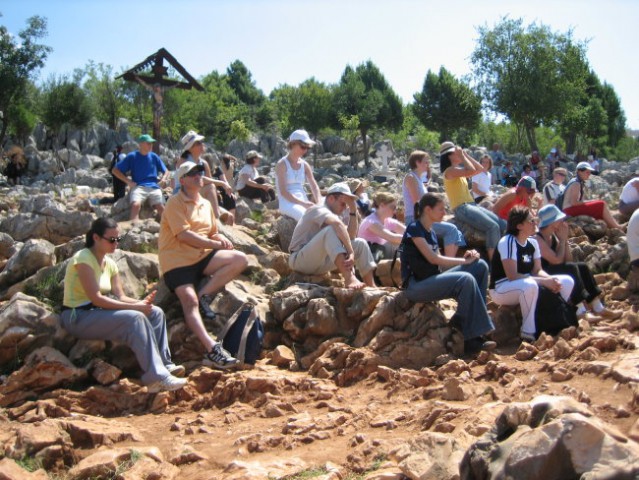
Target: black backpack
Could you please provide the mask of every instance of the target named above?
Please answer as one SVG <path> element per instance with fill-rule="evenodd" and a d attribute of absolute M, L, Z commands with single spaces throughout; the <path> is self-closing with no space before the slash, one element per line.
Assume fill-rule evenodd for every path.
<path fill-rule="evenodd" d="M 222 339 L 223 347 L 242 363 L 253 364 L 259 359 L 262 349 L 264 334 L 264 327 L 255 306 L 249 303 L 245 303 L 229 318 L 219 335 L 218 338 Z"/>
<path fill-rule="evenodd" d="M 571 326 L 577 326 L 578 322 L 575 307 L 566 302 L 559 293 L 555 293 L 545 287 L 539 286 L 539 294 L 536 306 L 535 317 L 536 330 L 537 336 L 544 332 L 550 335 L 556 335 L 562 330 Z"/>

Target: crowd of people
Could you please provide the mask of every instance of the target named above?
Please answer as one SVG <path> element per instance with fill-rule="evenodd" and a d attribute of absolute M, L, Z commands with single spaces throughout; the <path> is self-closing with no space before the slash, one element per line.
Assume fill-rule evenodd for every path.
<path fill-rule="evenodd" d="M 510 164 L 497 144 L 478 161 L 465 150 L 449 141 L 442 143 L 438 156 L 445 194 L 428 192 L 428 182 L 432 180 L 429 153 L 417 149 L 408 157 L 408 172 L 401 183 L 401 196 L 390 192 L 377 192 L 369 199 L 364 181 L 336 182 L 321 192 L 305 156 L 316 143 L 304 130 L 295 130 L 288 139 L 287 154 L 276 163 L 274 185 L 257 170 L 264 156 L 254 150 L 248 151 L 238 175 L 233 174 L 239 159 L 225 154 L 213 172 L 204 155 L 204 137 L 191 130 L 181 140 L 183 152 L 172 173 L 152 150 L 155 139 L 145 134 L 138 138 L 139 150 L 115 158 L 111 170 L 122 197 L 122 185 L 128 187 L 132 221 L 138 219 L 142 203 L 148 201 L 160 217 L 159 262 L 165 285 L 177 296 L 183 311 L 185 323 L 201 344 L 204 353 L 202 364 L 221 369 L 233 368 L 239 363 L 207 330 L 205 322 L 217 316 L 212 306 L 215 296 L 246 269 L 249 260 L 218 230 L 218 222 L 233 226 L 238 196 L 268 204 L 276 200 L 280 215 L 289 217 L 296 223 L 289 246 L 289 267 L 300 275 L 340 274 L 346 288 L 357 289 L 376 286 L 375 272 L 378 261 L 399 258 L 404 294 L 413 302 L 429 302 L 451 297 L 457 300 L 457 309 L 450 322 L 462 332 L 466 354 L 497 347 L 488 335 L 495 329 L 486 305 L 488 294 L 497 305 L 518 305 L 522 314 L 521 339 L 533 342 L 541 333 L 536 322 L 536 308 L 540 293 L 556 295 L 574 307 L 577 317 L 618 319 L 622 312 L 608 309 L 601 300 L 601 292 L 586 264 L 572 261 L 568 240 L 567 216 L 585 214 L 604 221 L 611 228 L 626 228 L 615 220 L 604 201 L 585 199 L 585 184 L 594 169 L 589 162 L 577 163 L 575 176 L 566 186 L 567 170 L 554 164 L 558 153 L 555 148 L 546 160 L 553 162 L 552 178 L 542 189 L 532 172 L 544 167 L 538 154 L 509 190 L 496 198 L 491 190 L 494 180 L 510 186 Z M 152 296 L 139 301 L 125 295 L 112 254 L 120 241 L 119 225 L 109 218 L 98 218 L 86 235 L 85 248 L 73 257 L 66 270 L 64 303 L 61 318 L 65 329 L 80 338 L 119 340 L 131 347 L 143 372 L 142 381 L 151 391 L 174 390 L 184 386 L 184 368 L 171 362 L 163 311 L 152 304 Z M 624 187 L 618 210 L 631 219 L 627 231 L 636 230 L 637 244 L 631 259 L 639 270 L 639 182 L 635 178 Z M 485 236 L 486 262 L 476 250 L 468 249 L 458 222 L 470 225 Z M 165 200 L 161 184 L 170 183 L 173 193 Z M 456 223 L 444 221 L 448 207 Z M 404 221 L 396 214 L 403 199 Z"/>

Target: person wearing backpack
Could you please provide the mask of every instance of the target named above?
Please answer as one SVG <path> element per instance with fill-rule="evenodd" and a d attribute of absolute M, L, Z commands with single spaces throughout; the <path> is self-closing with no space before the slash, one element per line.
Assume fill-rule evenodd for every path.
<path fill-rule="evenodd" d="M 564 183 L 567 176 L 567 170 L 562 167 L 558 167 L 553 170 L 552 174 L 553 178 L 548 182 L 547 182 L 543 188 L 543 201 L 544 205 L 555 204 L 557 198 L 565 189 Z"/>
<path fill-rule="evenodd" d="M 572 216 L 586 215 L 604 221 L 609 228 L 613 228 L 624 229 L 621 225 L 616 222 L 611 213 L 605 201 L 601 200 L 584 200 L 585 194 L 585 184 L 594 170 L 587 162 L 579 162 L 576 167 L 576 176 L 569 182 L 564 191 L 557 199 L 555 204 L 567 215 Z"/>
<path fill-rule="evenodd" d="M 536 327 L 536 310 L 537 302 L 540 292 L 540 287 L 544 287 L 555 294 L 560 294 L 564 300 L 568 300 L 574 286 L 574 280 L 567 275 L 550 275 L 542 269 L 540 249 L 536 239 L 532 237 L 535 233 L 537 220 L 533 216 L 527 207 L 518 205 L 513 208 L 509 214 L 506 234 L 499 242 L 497 250 L 493 256 L 489 291 L 492 300 L 499 305 L 520 305 L 522 316 L 522 323 L 520 335 L 523 340 L 530 342 L 534 342 L 539 333 Z"/>
<path fill-rule="evenodd" d="M 568 244 L 568 226 L 565 221 L 566 215 L 553 205 L 545 205 L 539 212 L 539 230 L 536 237 L 541 250 L 541 258 L 542 268 L 550 274 L 566 274 L 573 278 L 575 285 L 570 298 L 572 304 L 577 307 L 576 316 L 582 318 L 591 319 L 586 315 L 590 309 L 598 317 L 614 320 L 622 316 L 622 310 L 612 310 L 605 307 L 601 301 L 600 296 L 602 292 L 599 288 L 590 269 L 585 262 L 573 262 L 571 251 Z"/>

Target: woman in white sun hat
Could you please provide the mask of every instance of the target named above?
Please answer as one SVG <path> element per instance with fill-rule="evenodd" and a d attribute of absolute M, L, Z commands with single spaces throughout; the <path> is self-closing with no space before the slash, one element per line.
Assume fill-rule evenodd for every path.
<path fill-rule="evenodd" d="M 313 205 L 320 203 L 321 197 L 318 185 L 313 176 L 312 167 L 302 157 L 316 144 L 305 130 L 296 130 L 290 136 L 288 142 L 288 154 L 278 161 L 275 169 L 277 182 L 276 183 L 280 214 L 281 213 L 299 221 L 306 210 Z M 314 200 L 310 201 L 304 188 L 307 182 Z"/>

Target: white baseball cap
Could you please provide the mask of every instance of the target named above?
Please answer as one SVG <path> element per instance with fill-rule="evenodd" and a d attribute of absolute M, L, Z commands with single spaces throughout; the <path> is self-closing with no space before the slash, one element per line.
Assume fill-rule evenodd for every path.
<path fill-rule="evenodd" d="M 312 147 L 317 143 L 311 139 L 307 131 L 302 129 L 300 129 L 295 131 L 291 134 L 289 138 L 289 142 L 298 141 Z"/>

